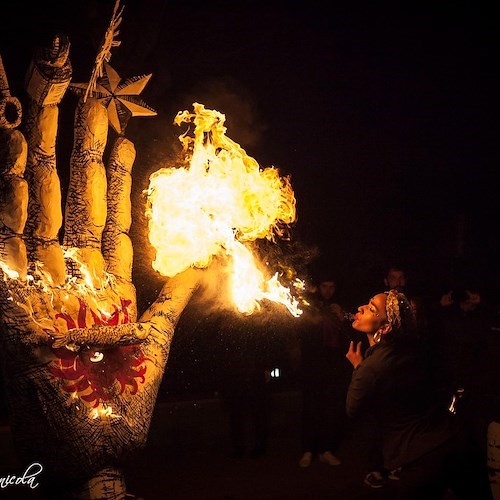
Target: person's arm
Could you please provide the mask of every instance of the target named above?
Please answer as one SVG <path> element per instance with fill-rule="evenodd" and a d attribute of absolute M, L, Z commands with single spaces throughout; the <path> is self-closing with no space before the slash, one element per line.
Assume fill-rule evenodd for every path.
<path fill-rule="evenodd" d="M 348 416 L 352 418 L 360 416 L 369 405 L 369 402 L 372 398 L 375 388 L 376 374 L 370 364 L 364 363 L 360 363 L 354 371 L 352 377 L 348 390 L 346 401 L 346 412 Z"/>

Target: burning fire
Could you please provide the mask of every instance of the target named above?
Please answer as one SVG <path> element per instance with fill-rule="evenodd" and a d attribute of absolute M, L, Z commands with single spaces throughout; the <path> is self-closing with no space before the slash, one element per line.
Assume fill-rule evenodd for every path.
<path fill-rule="evenodd" d="M 193 135 L 188 135 L 189 130 L 179 137 L 186 153 L 187 168 L 163 168 L 151 174 L 147 197 L 146 214 L 149 220 L 149 239 L 157 253 L 152 267 L 163 275 L 171 277 L 190 267 L 206 268 L 215 256 L 227 256 L 233 301 L 241 312 L 251 313 L 260 307 L 259 300 L 266 299 L 283 304 L 296 317 L 302 313 L 290 290 L 279 282 L 278 272 L 269 278 L 264 265 L 258 263 L 247 244 L 258 239 L 266 238 L 272 241 L 283 235 L 283 228 L 296 220 L 296 202 L 289 178 L 280 176 L 278 170 L 272 167 L 262 169 L 238 144 L 226 136 L 225 116 L 218 111 L 205 109 L 202 104 L 194 103 L 194 114 L 187 111 L 178 112 L 174 124 L 194 123 Z"/>
<path fill-rule="evenodd" d="M 40 262 L 36 262 L 32 274 L 27 274 L 25 282 L 1 260 L 0 267 L 8 284 L 8 299 L 18 307 L 18 329 L 28 331 L 36 327 L 48 335 L 67 332 L 77 328 L 89 328 L 95 325 L 115 326 L 133 321 L 131 300 L 122 296 L 113 276 L 105 272 L 99 275 L 95 266 L 87 265 L 79 257 L 78 248 L 64 250 L 65 264 L 78 267 L 80 277 L 68 274 L 63 285 L 55 287 Z M 41 351 L 49 373 L 61 382 L 61 388 L 68 396 L 68 402 L 78 405 L 83 402 L 82 410 L 89 408 L 89 418 L 121 418 L 113 410 L 109 403 L 116 394 L 135 394 L 146 380 L 147 366 L 151 360 L 143 354 L 140 345 L 101 347 L 86 346 L 83 350 L 78 346 L 54 347 L 49 344 L 49 352 Z"/>

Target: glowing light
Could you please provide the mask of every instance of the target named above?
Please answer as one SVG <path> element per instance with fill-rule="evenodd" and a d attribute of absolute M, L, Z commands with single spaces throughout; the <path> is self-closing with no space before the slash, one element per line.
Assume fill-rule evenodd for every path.
<path fill-rule="evenodd" d="M 190 267 L 206 268 L 215 256 L 225 256 L 231 271 L 232 298 L 240 311 L 250 313 L 260 307 L 258 302 L 264 298 L 284 304 L 293 315 L 298 316 L 301 312 L 289 289 L 280 284 L 278 275 L 266 276 L 265 266 L 260 266 L 247 245 L 257 239 L 267 238 L 272 241 L 283 235 L 285 226 L 296 220 L 296 202 L 289 178 L 280 176 L 278 169 L 273 167 L 263 168 L 236 143 L 226 136 L 225 116 L 217 111 L 205 109 L 203 105 L 194 103 L 194 113 L 179 112 L 175 120 L 175 124 L 194 123 L 193 137 L 186 133 L 179 137 L 186 151 L 186 167 L 160 169 L 151 175 L 147 196 L 146 214 L 149 220 L 149 238 L 157 253 L 152 267 L 163 275 L 171 277 Z"/>
<path fill-rule="evenodd" d="M 16 271 L 11 269 L 5 262 L 0 260 L 0 270 L 4 273 L 7 278 L 14 279 L 18 279 L 20 274 Z"/>
<path fill-rule="evenodd" d="M 105 355 L 101 352 L 96 351 L 93 355 L 93 356 L 89 358 L 91 362 L 99 362 L 103 360 L 104 356 Z"/>
<path fill-rule="evenodd" d="M 90 418 L 92 419 L 103 418 L 121 418 L 120 415 L 114 414 L 111 406 L 100 406 L 97 408 L 92 409 L 90 413 Z"/>

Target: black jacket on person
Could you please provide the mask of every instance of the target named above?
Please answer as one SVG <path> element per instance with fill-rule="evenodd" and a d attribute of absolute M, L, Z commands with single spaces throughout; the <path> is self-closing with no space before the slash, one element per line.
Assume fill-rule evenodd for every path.
<path fill-rule="evenodd" d="M 372 411 L 381 431 L 384 467 L 390 470 L 410 464 L 455 436 L 457 431 L 444 401 L 440 401 L 434 388 L 433 379 L 427 367 L 427 357 L 415 342 L 405 341 L 396 342 L 383 336 L 381 342 L 367 349 L 364 360 L 354 370 L 348 390 L 346 405 L 347 414 L 351 417 L 360 417 Z"/>

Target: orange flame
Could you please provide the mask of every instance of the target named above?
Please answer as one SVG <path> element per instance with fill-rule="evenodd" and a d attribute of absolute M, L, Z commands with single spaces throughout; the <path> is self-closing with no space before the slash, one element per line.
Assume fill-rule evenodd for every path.
<path fill-rule="evenodd" d="M 188 135 L 189 130 L 180 137 L 189 166 L 184 168 L 163 168 L 151 174 L 147 197 L 146 214 L 149 220 L 149 239 L 157 253 L 152 267 L 163 275 L 171 277 L 190 267 L 206 268 L 217 254 L 230 256 L 232 291 L 233 301 L 241 312 L 252 313 L 259 305 L 258 301 L 264 298 L 284 304 L 293 315 L 299 316 L 301 312 L 289 289 L 280 284 L 277 275 L 267 280 L 246 244 L 264 238 L 274 241 L 276 237 L 283 236 L 285 226 L 296 220 L 296 202 L 289 178 L 280 176 L 278 169 L 271 167 L 262 169 L 240 146 L 226 136 L 225 116 L 218 111 L 205 109 L 202 104 L 194 103 L 194 113 L 179 112 L 175 119 L 174 124 L 194 123 L 193 137 Z"/>

